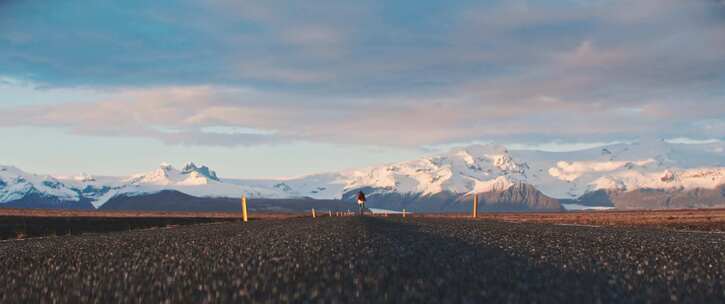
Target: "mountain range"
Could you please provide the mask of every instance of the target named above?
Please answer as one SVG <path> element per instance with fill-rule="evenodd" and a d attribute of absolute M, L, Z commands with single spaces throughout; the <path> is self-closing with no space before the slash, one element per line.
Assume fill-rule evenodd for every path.
<path fill-rule="evenodd" d="M 659 141 L 608 145 L 579 151 L 561 152 L 548 152 L 532 150 L 510 150 L 500 145 L 476 145 L 453 149 L 448 152 L 392 164 L 284 179 L 253 180 L 220 178 L 211 168 L 190 163 L 178 169 L 166 163 L 149 172 L 126 177 L 97 177 L 85 174 L 69 177 L 30 174 L 12 166 L 0 166 L 0 207 L 100 209 L 189 210 L 238 210 L 238 197 L 244 194 L 260 203 L 262 210 L 297 211 L 313 207 L 340 210 L 353 207 L 354 195 L 361 190 L 369 197 L 368 205 L 372 208 L 421 212 L 470 211 L 472 195 L 479 194 L 481 210 L 506 211 L 581 209 L 641 209 L 725 207 L 725 145 L 721 142 L 702 144 L 682 144 Z"/>

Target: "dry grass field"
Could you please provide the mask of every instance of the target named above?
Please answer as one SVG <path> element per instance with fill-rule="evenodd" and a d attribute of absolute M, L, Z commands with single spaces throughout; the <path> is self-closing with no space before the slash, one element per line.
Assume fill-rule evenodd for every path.
<path fill-rule="evenodd" d="M 241 220 L 241 214 L 237 212 L 163 212 L 141 211 L 89 211 L 67 210 L 25 209 L 0 209 L 0 239 L 21 239 L 31 237 L 68 235 L 76 235 L 90 233 L 114 232 L 142 229 L 170 227 L 182 225 L 208 224 L 218 222 L 232 222 Z M 252 212 L 249 217 L 250 221 L 262 220 L 283 219 L 302 216 L 302 214 L 286 213 L 270 213 Z"/>
<path fill-rule="evenodd" d="M 106 232 L 220 222 L 239 221 L 241 217 L 240 212 L 166 212 L 144 211 L 92 211 L 70 210 L 20 209 L 0 209 L 0 239 Z M 692 231 L 725 232 L 725 209 L 689 209 L 683 210 L 591 211 L 563 212 L 522 212 L 500 213 L 479 213 L 477 219 L 516 223 L 532 223 L 564 225 L 607 226 L 614 227 L 647 228 Z M 312 216 L 308 213 L 251 212 L 249 216 L 250 221 L 263 220 L 278 220 Z M 430 218 L 471 219 L 471 214 L 455 213 L 413 213 L 406 216 L 414 218 Z M 317 217 L 328 217 L 328 212 L 318 212 Z M 399 213 L 390 217 L 400 217 Z"/>
<path fill-rule="evenodd" d="M 0 217 L 46 217 L 55 218 L 59 217 L 64 218 L 70 217 L 75 218 L 200 218 L 223 219 L 237 219 L 241 217 L 240 212 L 194 212 L 172 211 L 165 212 L 155 211 L 99 211 L 77 210 L 32 209 L 24 209 L 0 208 Z M 280 219 L 301 216 L 297 213 L 267 212 L 254 212 L 250 214 L 250 219 Z"/>
<path fill-rule="evenodd" d="M 725 209 L 682 209 L 680 210 L 638 210 L 616 211 L 587 211 L 565 212 L 529 212 L 507 213 L 479 213 L 477 218 L 480 219 L 513 222 L 547 223 L 556 224 L 607 226 L 645 227 L 684 230 L 717 231 L 725 231 Z M 437 217 L 470 218 L 470 214 L 416 214 L 417 217 Z"/>

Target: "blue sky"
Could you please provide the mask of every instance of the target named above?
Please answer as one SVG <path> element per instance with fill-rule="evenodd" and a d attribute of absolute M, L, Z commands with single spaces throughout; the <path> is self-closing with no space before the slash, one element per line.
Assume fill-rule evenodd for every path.
<path fill-rule="evenodd" d="M 719 0 L 481 1 L 290 1 L 0 1 L 0 133 L 7 148 L 0 155 L 0 162 L 34 172 L 71 174 L 83 171 L 99 174 L 128 174 L 148 169 L 163 161 L 179 163 L 189 160 L 209 164 L 227 177 L 262 177 L 291 176 L 408 159 L 454 143 L 495 142 L 520 147 L 546 147 L 554 150 L 583 144 L 654 138 L 683 138 L 695 140 L 725 140 L 725 2 Z"/>

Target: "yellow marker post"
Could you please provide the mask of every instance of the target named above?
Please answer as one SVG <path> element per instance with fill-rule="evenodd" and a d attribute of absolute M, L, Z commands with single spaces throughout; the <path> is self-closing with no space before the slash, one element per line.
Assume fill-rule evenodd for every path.
<path fill-rule="evenodd" d="M 406 209 L 403 209 L 402 217 L 405 218 L 406 216 Z"/>
<path fill-rule="evenodd" d="M 242 210 L 243 222 L 248 222 L 248 215 L 247 204 L 247 200 L 246 195 L 243 195 L 242 200 Z"/>
<path fill-rule="evenodd" d="M 312 218 L 316 218 L 316 215 L 314 207 L 312 210 Z"/>
<path fill-rule="evenodd" d="M 476 194 L 474 194 L 473 208 L 472 213 L 472 217 L 475 218 L 477 217 L 478 201 L 478 195 Z"/>

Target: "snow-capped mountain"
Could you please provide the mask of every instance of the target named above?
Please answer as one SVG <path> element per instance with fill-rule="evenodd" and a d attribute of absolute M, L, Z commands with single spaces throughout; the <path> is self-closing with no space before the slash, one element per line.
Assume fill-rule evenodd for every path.
<path fill-rule="evenodd" d="M 68 200 L 79 200 L 79 194 L 66 187 L 56 179 L 50 176 L 43 176 L 26 173 L 14 167 L 0 166 L 0 201 L 11 201 L 19 199 L 29 194 L 36 193 L 55 197 Z"/>
<path fill-rule="evenodd" d="M 355 170 L 309 176 L 266 185 L 278 188 L 291 196 L 307 196 L 317 198 L 345 198 L 347 194 L 363 188 L 373 196 L 394 196 L 384 200 L 389 208 L 393 200 L 413 200 L 409 204 L 443 195 L 447 201 L 462 200 L 466 194 L 503 193 L 508 190 L 520 192 L 530 186 L 545 197 L 568 203 L 611 206 L 631 208 L 704 207 L 721 204 L 725 207 L 725 197 L 720 199 L 706 199 L 709 204 L 696 204 L 699 199 L 695 193 L 709 190 L 717 192 L 725 182 L 725 154 L 722 143 L 698 145 L 674 144 L 661 141 L 647 143 L 620 144 L 572 152 L 547 152 L 528 150 L 511 151 L 500 145 L 480 145 L 454 149 L 446 153 L 400 163 Z M 682 202 L 669 205 L 649 203 L 634 204 L 629 202 L 618 205 L 613 194 L 625 193 L 658 190 L 671 193 L 690 193 L 688 202 Z M 530 200 L 538 193 L 533 192 L 526 196 L 519 196 L 517 203 L 527 202 L 535 207 L 543 205 Z M 591 200 L 594 194 L 602 195 L 602 191 L 613 198 Z M 557 208 L 555 203 L 542 204 L 548 208 Z M 672 196 L 661 196 L 663 201 L 672 200 Z"/>
<path fill-rule="evenodd" d="M 393 164 L 346 171 L 308 176 L 267 185 L 277 188 L 291 196 L 306 196 L 316 198 L 352 200 L 355 193 L 361 189 L 371 198 L 369 202 L 371 207 L 388 209 L 405 209 L 419 211 L 459 211 L 470 208 L 470 195 L 476 193 L 490 193 L 495 195 L 487 197 L 484 205 L 498 210 L 561 209 L 559 203 L 542 195 L 527 183 L 528 164 L 514 159 L 505 147 L 497 145 L 487 145 L 453 149 L 447 153 Z"/>
<path fill-rule="evenodd" d="M 504 190 L 517 182 L 525 181 L 528 164 L 516 162 L 503 146 L 489 145 L 454 149 L 448 153 L 394 164 L 330 173 L 318 174 L 280 181 L 255 181 L 259 184 L 276 189 L 290 196 L 303 196 L 322 199 L 341 199 L 344 193 L 358 189 L 371 188 L 381 193 L 392 192 L 404 194 L 414 193 L 426 196 L 446 192 L 466 194 L 496 190 Z M 232 182 L 243 184 L 244 180 Z"/>
<path fill-rule="evenodd" d="M 123 196 L 137 196 L 156 193 L 166 190 L 172 190 L 200 197 L 240 197 L 244 194 L 250 197 L 276 198 L 279 194 L 273 190 L 244 185 L 238 185 L 222 182 L 212 170 L 205 166 L 197 166 L 193 163 L 189 163 L 179 170 L 168 164 L 164 163 L 157 169 L 146 173 L 138 174 L 128 177 L 96 177 L 85 174 L 73 177 L 55 177 L 30 174 L 13 167 L 0 167 L 0 203 L 12 203 L 31 196 L 53 200 L 66 203 L 67 207 L 73 207 L 72 202 L 90 202 L 94 208 L 98 208 L 114 197 Z M 19 204 L 23 206 L 28 204 Z"/>
<path fill-rule="evenodd" d="M 61 181 L 51 176 L 31 174 L 14 167 L 8 166 L 0 166 L 0 202 L 10 207 L 22 207 L 30 205 L 46 208 L 62 208 L 85 209 L 92 208 L 80 193 L 75 189 L 69 187 Z"/>
<path fill-rule="evenodd" d="M 214 171 L 205 166 L 198 166 L 193 163 L 188 163 L 180 170 L 167 163 L 162 163 L 158 168 L 150 172 L 138 174 L 124 178 L 104 177 L 100 178 L 63 180 L 74 189 L 85 189 L 85 197 L 92 199 L 93 204 L 97 209 L 112 198 L 120 195 L 133 196 L 156 193 L 166 190 L 173 190 L 194 196 L 203 197 L 232 197 L 237 198 L 245 194 L 250 197 L 276 198 L 280 195 L 276 191 L 247 185 L 238 185 L 226 183 L 219 179 Z"/>
<path fill-rule="evenodd" d="M 678 188 L 688 190 L 699 188 L 713 189 L 725 183 L 723 177 L 725 162 L 725 154 L 722 143 L 699 145 L 675 144 L 659 141 L 647 143 L 620 144 L 574 152 L 558 152 L 514 151 L 514 158 L 526 159 L 532 168 L 528 181 L 546 194 L 558 198 L 575 199 L 591 191 L 604 190 L 630 191 L 640 189 L 667 189 Z"/>
<path fill-rule="evenodd" d="M 354 193 L 362 189 L 369 195 L 372 207 L 426 211 L 441 211 L 464 210 L 470 208 L 470 195 L 479 193 L 485 210 L 557 210 L 567 204 L 638 208 L 699 207 L 725 206 L 725 150 L 722 142 L 693 145 L 656 142 L 620 144 L 572 152 L 546 152 L 530 150 L 509 150 L 499 145 L 478 145 L 453 149 L 445 153 L 393 164 L 279 180 L 241 180 L 220 178 L 210 168 L 189 163 L 179 170 L 166 163 L 152 171 L 127 177 L 95 177 L 85 174 L 75 177 L 57 177 L 33 175 L 12 167 L 0 167 L 0 203 L 14 202 L 27 197 L 43 197 L 65 202 L 90 203 L 98 209 L 114 197 L 148 195 L 167 190 L 176 191 L 196 197 L 220 197 L 237 198 L 243 194 L 258 198 L 302 198 L 351 200 Z"/>

